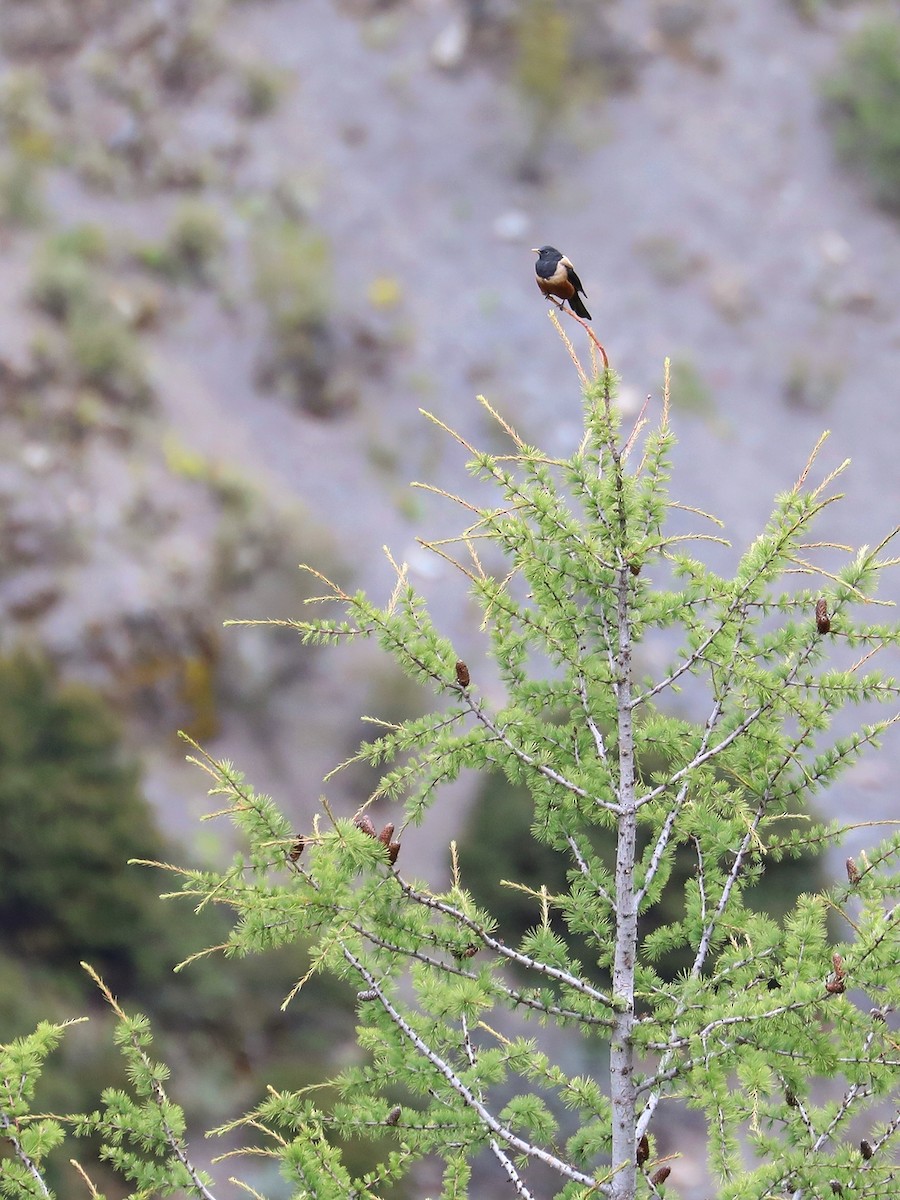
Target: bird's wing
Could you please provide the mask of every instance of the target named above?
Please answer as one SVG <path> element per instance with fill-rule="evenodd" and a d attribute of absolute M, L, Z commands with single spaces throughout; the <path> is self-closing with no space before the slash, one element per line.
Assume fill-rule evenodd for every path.
<path fill-rule="evenodd" d="M 568 279 L 577 292 L 586 296 L 586 293 L 580 280 L 571 263 L 565 257 L 561 260 L 565 264 L 567 271 Z"/>

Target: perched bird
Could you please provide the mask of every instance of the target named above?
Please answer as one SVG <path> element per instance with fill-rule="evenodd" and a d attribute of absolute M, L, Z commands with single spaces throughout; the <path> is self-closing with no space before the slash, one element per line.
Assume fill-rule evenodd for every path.
<path fill-rule="evenodd" d="M 554 247 L 546 245 L 532 250 L 539 256 L 535 266 L 537 284 L 543 294 L 548 297 L 555 297 L 562 301 L 567 301 L 574 312 L 583 319 L 590 320 L 591 317 L 581 298 L 585 293 L 583 286 L 570 260 Z"/>

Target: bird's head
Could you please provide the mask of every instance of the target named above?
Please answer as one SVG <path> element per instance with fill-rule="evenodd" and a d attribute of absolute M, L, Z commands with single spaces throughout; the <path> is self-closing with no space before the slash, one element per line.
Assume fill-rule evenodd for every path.
<path fill-rule="evenodd" d="M 537 254 L 539 257 L 552 260 L 554 258 L 558 260 L 563 256 L 561 254 L 556 248 L 546 245 L 539 248 L 533 248 L 532 252 Z"/>

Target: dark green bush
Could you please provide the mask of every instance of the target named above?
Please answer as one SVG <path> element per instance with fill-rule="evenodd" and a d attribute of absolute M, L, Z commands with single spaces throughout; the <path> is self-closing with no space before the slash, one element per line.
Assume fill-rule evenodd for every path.
<path fill-rule="evenodd" d="M 878 201 L 886 207 L 900 211 L 900 24 L 895 20 L 880 18 L 871 21 L 849 40 L 844 51 L 842 64 L 826 82 L 826 95 L 830 102 L 836 147 L 842 157 L 866 171 L 871 178 Z"/>
<path fill-rule="evenodd" d="M 108 705 L 91 688 L 59 683 L 45 662 L 21 653 L 0 661 L 0 949 L 29 961 L 76 969 L 79 959 L 88 959 L 119 988 L 152 983 L 170 964 L 163 964 L 163 926 L 158 901 L 159 882 L 147 871 L 126 864 L 129 858 L 161 858 L 163 843 L 140 791 L 137 767 L 123 753 L 118 723 Z"/>

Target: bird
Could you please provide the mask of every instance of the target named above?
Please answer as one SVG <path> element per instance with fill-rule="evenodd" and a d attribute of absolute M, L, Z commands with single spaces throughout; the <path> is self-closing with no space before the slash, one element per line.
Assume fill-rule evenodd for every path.
<path fill-rule="evenodd" d="M 583 319 L 591 320 L 591 316 L 580 297 L 586 295 L 583 286 L 570 260 L 554 247 L 546 245 L 531 251 L 539 256 L 535 265 L 536 279 L 537 284 L 543 294 L 548 297 L 555 297 L 563 302 L 567 301 L 574 312 Z"/>

